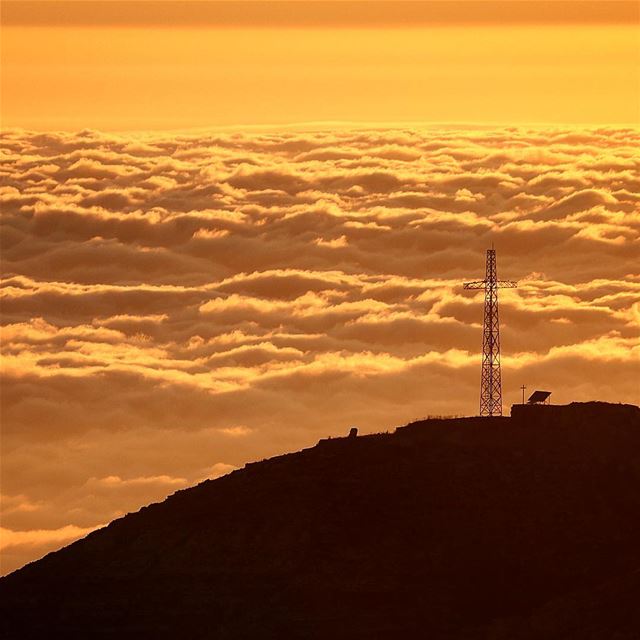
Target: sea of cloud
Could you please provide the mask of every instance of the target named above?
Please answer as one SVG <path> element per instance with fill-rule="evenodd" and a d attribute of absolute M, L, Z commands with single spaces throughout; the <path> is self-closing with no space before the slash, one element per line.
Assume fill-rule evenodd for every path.
<path fill-rule="evenodd" d="M 500 278 L 519 280 L 519 288 L 500 292 L 505 406 L 520 399 L 520 385 L 551 390 L 558 402 L 594 399 L 638 403 L 640 296 L 640 131 L 631 129 L 441 128 L 341 129 L 166 134 L 40 133 L 17 130 L 4 132 L 2 144 L 2 467 L 4 572 L 132 509 L 203 478 L 220 475 L 250 460 L 311 445 L 321 437 L 345 433 L 354 424 L 365 432 L 387 429 L 428 414 L 471 414 L 477 411 L 483 293 L 462 290 L 463 281 L 484 278 L 485 249 L 495 244 Z"/>

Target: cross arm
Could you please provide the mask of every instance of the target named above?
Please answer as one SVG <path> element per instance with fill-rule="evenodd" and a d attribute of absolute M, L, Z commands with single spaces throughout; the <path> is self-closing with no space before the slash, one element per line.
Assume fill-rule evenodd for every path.
<path fill-rule="evenodd" d="M 481 281 L 476 281 L 468 282 L 463 284 L 463 288 L 469 290 L 476 290 L 485 289 L 487 285 L 486 279 Z M 516 288 L 518 283 L 514 281 L 501 280 L 496 282 L 496 288 Z"/>

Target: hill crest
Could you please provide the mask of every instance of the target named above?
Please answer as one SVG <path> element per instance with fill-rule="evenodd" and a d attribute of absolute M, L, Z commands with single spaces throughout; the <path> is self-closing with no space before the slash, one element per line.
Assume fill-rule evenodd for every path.
<path fill-rule="evenodd" d="M 427 633 L 431 638 L 529 639 L 544 625 L 546 638 L 601 638 L 613 628 L 618 638 L 636 638 L 640 623 L 630 598 L 640 594 L 640 408 L 630 405 L 575 403 L 566 406 L 532 407 L 514 405 L 511 418 L 432 419 L 414 422 L 390 433 L 322 440 L 314 447 L 248 465 L 221 478 L 206 481 L 121 519 L 0 580 L 1 610 L 7 638 L 29 638 L 57 632 L 68 637 L 182 637 L 393 638 Z"/>

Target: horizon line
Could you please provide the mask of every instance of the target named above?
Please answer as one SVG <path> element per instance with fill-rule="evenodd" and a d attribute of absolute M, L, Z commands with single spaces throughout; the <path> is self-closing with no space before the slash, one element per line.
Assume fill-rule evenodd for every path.
<path fill-rule="evenodd" d="M 520 129 L 535 129 L 566 128 L 576 130 L 607 129 L 628 129 L 640 131 L 640 124 L 636 122 L 595 122 L 581 123 L 569 122 L 523 121 L 519 122 L 499 121 L 477 122 L 464 120 L 456 121 L 421 120 L 393 121 L 310 120 L 281 123 L 227 124 L 186 127 L 130 128 L 104 128 L 92 126 L 83 126 L 76 128 L 55 127 L 49 128 L 36 128 L 18 125 L 0 126 L 0 136 L 15 132 L 40 134 L 49 133 L 79 134 L 85 132 L 91 132 L 120 135 L 146 135 L 167 134 L 186 135 L 213 132 L 234 132 L 243 130 L 256 131 L 324 131 L 330 128 L 336 128 L 347 130 L 418 129 L 443 129 L 447 128 L 477 130 L 515 128 Z M 153 2 L 158 0 L 147 0 Z"/>

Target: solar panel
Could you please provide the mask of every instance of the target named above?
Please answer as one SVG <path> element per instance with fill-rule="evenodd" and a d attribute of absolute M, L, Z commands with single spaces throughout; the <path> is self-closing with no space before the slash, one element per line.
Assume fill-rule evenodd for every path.
<path fill-rule="evenodd" d="M 551 392 L 547 391 L 535 390 L 528 399 L 528 404 L 534 404 L 541 403 L 547 400 L 551 394 Z"/>

